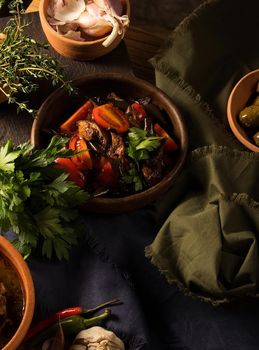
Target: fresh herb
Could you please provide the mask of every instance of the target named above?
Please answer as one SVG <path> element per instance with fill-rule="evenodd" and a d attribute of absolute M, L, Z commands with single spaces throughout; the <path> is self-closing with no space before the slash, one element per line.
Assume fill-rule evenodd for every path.
<path fill-rule="evenodd" d="M 0 37 L 0 94 L 7 99 L 9 103 L 17 104 L 17 111 L 24 110 L 31 114 L 35 114 L 35 111 L 29 107 L 27 101 L 21 101 L 19 95 L 23 94 L 27 95 L 37 90 L 39 80 L 45 79 L 51 82 L 53 86 L 60 85 L 65 86 L 70 93 L 73 89 L 70 83 L 64 80 L 64 73 L 57 60 L 53 59 L 45 50 L 50 46 L 38 42 L 24 33 L 24 29 L 30 24 L 21 18 L 21 12 L 22 0 L 15 0 L 10 3 L 9 7 L 14 16 L 9 20 Z"/>
<path fill-rule="evenodd" d="M 0 225 L 5 233 L 11 227 L 17 235 L 17 239 L 14 243 L 19 250 L 24 256 L 28 256 L 33 251 L 40 251 L 42 255 L 50 259 L 53 255 L 60 259 L 68 259 L 70 248 L 77 243 L 80 231 L 79 215 L 76 207 L 85 202 L 89 195 L 73 183 L 67 180 L 68 175 L 55 167 L 54 160 L 58 157 L 67 157 L 71 156 L 71 150 L 64 150 L 67 139 L 62 137 L 54 136 L 47 148 L 40 150 L 35 149 L 29 142 L 16 147 L 9 141 L 0 148 Z"/>
<path fill-rule="evenodd" d="M 154 151 L 156 149 L 160 146 L 161 137 L 152 136 L 148 136 L 148 132 L 144 130 L 139 128 L 134 127 L 129 129 L 129 131 L 126 142 L 127 146 L 126 151 L 129 157 L 133 159 L 137 166 L 138 169 L 139 167 L 139 161 L 149 159 L 150 155 L 150 152 Z"/>
<path fill-rule="evenodd" d="M 4 8 L 3 7 L 7 2 L 7 0 L 0 0 L 0 9 Z"/>
<path fill-rule="evenodd" d="M 146 160 L 150 158 L 150 154 L 156 149 L 160 146 L 160 141 L 164 138 L 153 136 L 148 136 L 147 131 L 136 127 L 132 127 L 134 128 L 130 128 L 126 140 L 127 145 L 126 150 L 127 154 L 133 161 L 132 167 L 127 174 L 123 176 L 123 181 L 129 184 L 133 184 L 136 192 L 142 190 L 145 185 L 143 180 L 140 174 L 140 163 L 142 160 Z"/>
<path fill-rule="evenodd" d="M 134 186 L 134 190 L 137 192 L 142 190 L 144 186 L 144 184 L 142 178 L 140 177 L 136 168 L 135 165 L 132 165 L 131 169 L 129 170 L 127 174 L 122 177 L 122 179 L 125 183 L 130 184 Z"/>

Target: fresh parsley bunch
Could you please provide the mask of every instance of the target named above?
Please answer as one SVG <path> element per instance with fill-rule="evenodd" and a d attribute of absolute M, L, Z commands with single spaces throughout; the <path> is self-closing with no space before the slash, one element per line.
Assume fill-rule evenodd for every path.
<path fill-rule="evenodd" d="M 54 160 L 59 157 L 67 157 L 71 155 L 71 151 L 63 149 L 68 139 L 57 136 L 54 136 L 47 148 L 40 150 L 36 149 L 29 143 L 24 143 L 16 148 L 10 140 L 0 148 L 0 225 L 2 231 L 6 231 L 11 227 L 17 235 L 17 239 L 14 243 L 20 252 L 26 257 L 33 251 L 39 252 L 44 256 L 50 259 L 55 256 L 59 259 L 68 259 L 70 248 L 76 244 L 80 231 L 80 225 L 78 212 L 76 208 L 87 200 L 88 194 L 72 182 L 67 180 L 68 175 L 54 166 Z"/>
<path fill-rule="evenodd" d="M 157 149 L 160 145 L 163 138 L 155 136 L 149 136 L 146 130 L 135 127 L 129 129 L 126 141 L 127 146 L 126 150 L 127 154 L 133 161 L 132 166 L 128 173 L 123 177 L 123 181 L 129 184 L 133 184 L 136 192 L 142 190 L 145 185 L 141 176 L 140 169 L 140 165 L 141 161 L 149 159 L 152 152 Z"/>

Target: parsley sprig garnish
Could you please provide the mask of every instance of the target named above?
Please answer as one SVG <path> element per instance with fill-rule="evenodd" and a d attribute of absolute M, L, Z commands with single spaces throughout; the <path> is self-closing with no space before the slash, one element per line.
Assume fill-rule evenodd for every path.
<path fill-rule="evenodd" d="M 71 151 L 63 149 L 68 139 L 62 137 L 54 136 L 47 148 L 40 150 L 36 149 L 29 143 L 24 143 L 16 148 L 10 140 L 0 148 L 0 226 L 4 232 L 11 227 L 17 235 L 17 239 L 14 243 L 19 250 L 24 256 L 28 256 L 32 251 L 39 252 L 44 256 L 50 259 L 55 256 L 59 259 L 68 259 L 70 248 L 77 243 L 81 228 L 78 214 L 77 207 L 87 200 L 88 194 L 72 182 L 67 180 L 68 175 L 54 167 L 54 160 L 58 157 L 67 157 L 71 155 Z"/>
<path fill-rule="evenodd" d="M 148 136 L 148 132 L 142 129 L 135 127 L 129 128 L 129 131 L 126 140 L 126 146 L 127 144 L 126 151 L 127 155 L 133 160 L 132 166 L 128 173 L 123 176 L 123 181 L 129 184 L 133 184 L 135 192 L 141 191 L 145 185 L 142 177 L 140 167 L 141 161 L 149 159 L 152 152 L 157 149 L 160 145 L 160 143 L 163 138 L 155 136 Z"/>

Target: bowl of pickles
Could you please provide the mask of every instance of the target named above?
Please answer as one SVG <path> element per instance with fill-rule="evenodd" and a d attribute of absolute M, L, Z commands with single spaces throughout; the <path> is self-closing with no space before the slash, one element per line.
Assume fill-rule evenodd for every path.
<path fill-rule="evenodd" d="M 248 73 L 237 82 L 229 96 L 227 107 L 227 115 L 229 124 L 232 131 L 239 141 L 250 150 L 254 152 L 259 152 L 259 69 L 257 69 Z"/>

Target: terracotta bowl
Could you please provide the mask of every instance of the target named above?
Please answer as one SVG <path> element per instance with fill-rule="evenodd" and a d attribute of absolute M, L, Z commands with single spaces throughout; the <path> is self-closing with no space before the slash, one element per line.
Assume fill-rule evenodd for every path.
<path fill-rule="evenodd" d="M 227 105 L 227 115 L 230 127 L 232 131 L 239 141 L 246 147 L 250 150 L 255 152 L 259 152 L 259 148 L 254 144 L 252 139 L 249 136 L 244 128 L 240 125 L 238 121 L 238 117 L 240 112 L 248 103 L 251 97 L 255 94 L 257 85 L 259 81 L 259 68 L 247 74 L 239 80 L 235 86 L 230 94 Z"/>
<path fill-rule="evenodd" d="M 123 76 L 119 74 L 110 74 L 106 73 L 92 76 L 87 76 L 74 82 L 79 91 L 79 96 L 107 96 L 108 93 L 114 92 L 120 96 L 130 96 L 136 98 L 151 96 L 151 101 L 168 115 L 168 121 L 172 127 L 179 144 L 180 149 L 174 157 L 174 166 L 160 182 L 154 186 L 142 192 L 128 196 L 119 198 L 92 198 L 86 202 L 85 209 L 96 212 L 118 213 L 136 209 L 144 206 L 158 199 L 170 188 L 177 177 L 184 163 L 186 157 L 188 144 L 186 128 L 182 116 L 172 100 L 159 89 L 144 80 L 138 79 L 133 76 Z M 43 130 L 57 130 L 61 123 L 68 117 L 67 111 L 71 111 L 71 107 L 75 104 L 75 100 L 79 97 L 71 96 L 67 96 L 66 92 L 60 88 L 50 95 L 40 108 L 37 116 L 33 124 L 31 135 L 31 143 L 40 148 L 48 143 L 49 137 Z"/>
<path fill-rule="evenodd" d="M 2 236 L 0 236 L 0 253 L 3 258 L 9 263 L 16 273 L 20 281 L 21 287 L 23 294 L 24 303 L 22 320 L 18 328 L 13 336 L 9 342 L 4 346 L 2 350 L 16 350 L 21 344 L 30 326 L 34 312 L 35 300 L 34 287 L 30 271 L 27 265 L 24 260 L 20 254 L 9 241 Z"/>
<path fill-rule="evenodd" d="M 94 40 L 83 42 L 78 41 L 67 38 L 59 34 L 51 27 L 46 18 L 47 10 L 50 0 L 41 0 L 39 7 L 39 12 L 42 28 L 46 36 L 48 41 L 53 48 L 61 55 L 73 59 L 83 61 L 88 60 L 92 60 L 107 54 L 117 47 L 123 38 L 122 35 L 118 35 L 117 37 L 111 45 L 105 48 L 102 44 L 107 37 L 107 36 Z M 122 0 L 124 8 L 124 14 L 130 15 L 130 5 L 129 0 Z"/>

